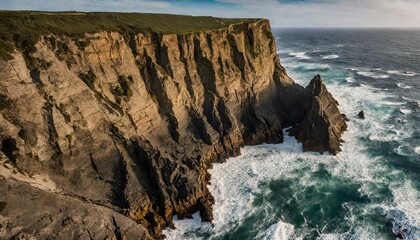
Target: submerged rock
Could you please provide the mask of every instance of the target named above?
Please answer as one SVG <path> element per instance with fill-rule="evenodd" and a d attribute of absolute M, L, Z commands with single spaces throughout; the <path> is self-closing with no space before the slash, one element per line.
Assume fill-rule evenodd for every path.
<path fill-rule="evenodd" d="M 365 119 L 364 111 L 363 110 L 358 113 L 358 117 L 361 119 Z"/>

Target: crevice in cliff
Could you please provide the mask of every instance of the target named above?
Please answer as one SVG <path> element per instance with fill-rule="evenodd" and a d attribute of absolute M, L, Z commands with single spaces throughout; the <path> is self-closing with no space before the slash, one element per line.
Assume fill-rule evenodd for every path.
<path fill-rule="evenodd" d="M 150 95 L 156 97 L 159 112 L 168 122 L 170 135 L 175 142 L 179 142 L 178 122 L 176 118 L 172 109 L 173 108 L 172 103 L 169 99 L 163 86 L 165 79 L 160 79 L 157 73 L 158 71 L 156 65 L 149 56 L 148 57 L 145 51 L 146 59 L 146 66 L 139 70 L 144 80 L 146 88 Z"/>
<path fill-rule="evenodd" d="M 62 153 L 60 147 L 58 143 L 58 135 L 54 122 L 52 108 L 53 110 L 53 100 L 46 92 L 43 88 L 43 84 L 40 78 L 40 72 L 38 69 L 30 70 L 30 76 L 32 80 L 35 85 L 37 90 L 40 95 L 45 101 L 43 108 L 44 113 L 43 113 L 46 124 L 47 122 L 48 132 L 48 141 L 54 152 L 50 160 L 53 167 L 58 173 L 63 174 L 64 172 L 62 159 L 61 161 Z"/>
<path fill-rule="evenodd" d="M 210 50 L 211 55 L 212 55 L 214 54 L 213 45 L 212 46 L 213 43 L 211 34 L 207 34 L 206 36 L 207 44 Z"/>
<path fill-rule="evenodd" d="M 172 79 L 173 77 L 174 79 L 174 74 L 169 60 L 168 53 L 168 48 L 166 45 L 162 45 L 160 49 L 160 58 L 157 59 L 157 63 L 163 67 Z"/>
<path fill-rule="evenodd" d="M 246 48 L 251 55 L 254 59 L 258 53 L 258 51 L 255 51 L 255 42 L 253 29 L 247 26 L 247 28 L 245 36 L 244 35 L 245 39 Z"/>
<path fill-rule="evenodd" d="M 117 152 L 118 160 L 118 164 L 115 165 L 113 171 L 115 180 L 109 183 L 112 185 L 112 191 L 113 195 L 111 203 L 115 206 L 117 206 L 123 209 L 128 209 L 130 205 L 125 194 L 125 191 L 127 187 L 127 179 L 128 177 L 127 164 L 124 158 L 119 149 L 119 145 L 125 143 L 126 140 L 115 125 L 111 124 L 109 128 L 109 132 L 113 142 L 114 148 Z M 101 175 L 98 176 L 102 177 L 102 176 L 99 171 L 95 171 Z M 95 160 L 92 158 L 91 156 L 91 160 Z M 95 161 L 92 162 L 95 163 Z"/>
<path fill-rule="evenodd" d="M 221 81 L 225 82 L 225 71 L 222 59 L 220 55 L 219 54 L 218 61 L 219 73 L 219 77 Z"/>
<path fill-rule="evenodd" d="M 151 201 L 152 205 L 152 209 L 143 209 L 135 203 L 131 203 L 132 210 L 141 212 L 140 218 L 134 219 L 139 222 L 146 221 L 148 222 L 147 227 L 152 234 L 153 235 L 158 235 L 162 227 L 166 227 L 167 223 L 166 221 L 171 221 L 166 216 L 167 207 L 172 207 L 166 205 L 166 202 L 169 198 L 165 192 L 167 188 L 162 184 L 161 177 L 162 177 L 159 173 L 160 168 L 156 165 L 156 161 L 160 158 L 159 152 L 155 151 L 147 140 L 138 139 L 134 139 L 124 143 L 124 147 L 127 151 L 134 162 L 136 168 L 134 172 L 139 183 L 144 187 L 148 197 Z"/>
<path fill-rule="evenodd" d="M 245 60 L 244 53 L 243 53 L 239 51 L 235 37 L 231 34 L 228 34 L 228 39 L 233 55 L 232 57 L 237 68 L 240 70 L 241 74 L 241 80 L 245 81 L 246 82 L 247 81 L 245 72 L 246 68 L 245 67 L 246 63 Z"/>
<path fill-rule="evenodd" d="M 160 65 L 165 71 L 172 79 L 174 77 L 172 68 L 169 60 L 168 53 L 168 48 L 167 46 L 162 44 L 162 40 L 163 36 L 160 34 L 156 33 L 152 33 L 151 39 L 155 46 L 155 55 L 156 63 Z"/>
<path fill-rule="evenodd" d="M 117 240 L 122 240 L 124 239 L 119 226 L 116 221 L 115 217 L 112 217 L 112 222 L 114 226 L 114 235 L 116 239 Z"/>
<path fill-rule="evenodd" d="M 185 75 L 184 79 L 186 86 L 188 92 L 193 100 L 195 99 L 195 95 L 194 93 L 192 81 L 191 77 L 187 60 L 185 57 L 185 55 L 184 46 L 181 44 L 185 43 L 185 39 L 180 36 L 182 35 L 178 35 L 177 37 L 178 43 L 178 47 L 180 54 L 180 59 L 184 66 L 185 71 Z"/>
<path fill-rule="evenodd" d="M 218 100 L 217 109 L 222 123 L 222 127 L 224 135 L 228 135 L 228 131 L 232 128 L 232 123 L 230 115 L 229 110 L 226 106 L 226 105 L 222 99 L 220 99 Z"/>
<path fill-rule="evenodd" d="M 221 122 L 220 122 L 215 108 L 216 102 L 216 93 L 217 95 L 215 72 L 212 64 L 210 60 L 203 56 L 202 49 L 201 51 L 200 43 L 198 39 L 194 39 L 194 58 L 197 64 L 197 71 L 200 78 L 204 87 L 204 91 L 203 112 L 207 120 L 214 129 L 219 132 L 220 135 L 222 135 L 221 126 Z"/>
<path fill-rule="evenodd" d="M 204 120 L 196 110 L 192 108 L 190 108 L 188 112 L 191 119 L 191 131 L 194 135 L 200 139 L 202 139 L 205 143 L 209 145 L 212 144 L 211 137 L 207 130 L 206 124 Z"/>
<path fill-rule="evenodd" d="M 1 141 L 1 150 L 4 154 L 15 167 L 16 165 L 16 155 L 19 150 L 17 147 L 15 139 L 9 137 Z"/>
<path fill-rule="evenodd" d="M 138 55 L 137 46 L 136 40 L 136 36 L 134 35 L 130 35 L 130 39 L 128 43 L 128 47 L 129 46 L 134 57 L 135 59 Z"/>
<path fill-rule="evenodd" d="M 54 151 L 53 155 L 52 155 L 50 160 L 53 165 L 55 170 L 60 174 L 64 174 L 63 163 L 61 158 L 62 156 L 62 152 L 58 143 L 58 135 L 57 131 L 55 127 L 53 115 L 52 111 L 53 105 L 48 102 L 43 106 L 46 111 L 45 115 L 46 121 L 48 124 L 49 137 L 48 141 L 52 147 Z"/>
<path fill-rule="evenodd" d="M 99 171 L 94 159 L 92 155 L 92 153 L 89 154 L 91 166 L 92 168 L 96 173 L 99 180 L 103 180 L 102 174 Z"/>

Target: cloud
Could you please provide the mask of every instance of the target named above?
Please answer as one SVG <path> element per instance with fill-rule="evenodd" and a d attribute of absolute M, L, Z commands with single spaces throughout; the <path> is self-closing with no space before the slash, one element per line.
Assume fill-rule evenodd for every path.
<path fill-rule="evenodd" d="M 166 13 L 228 17 L 254 17 L 270 19 L 272 27 L 420 27 L 420 0 L 76 0 L 72 1 L 68 0 L 0 0 L 0 9 L 60 10 L 87 11 L 113 11 L 136 12 L 157 12 Z"/>
<path fill-rule="evenodd" d="M 139 12 L 153 10 L 157 10 L 165 8 L 170 8 L 170 3 L 162 0 L 0 0 L 0 8 L 6 10 L 35 10 L 58 11 L 112 11 Z"/>
<path fill-rule="evenodd" d="M 240 9 L 239 13 L 246 14 L 253 17 L 264 17 L 270 19 L 273 26 L 290 27 L 420 27 L 420 19 L 419 15 L 420 9 L 420 0 L 261 0 L 257 1 L 247 0 L 217 0 L 223 2 L 228 2 L 237 5 Z M 236 16 L 236 13 L 231 13 Z"/>

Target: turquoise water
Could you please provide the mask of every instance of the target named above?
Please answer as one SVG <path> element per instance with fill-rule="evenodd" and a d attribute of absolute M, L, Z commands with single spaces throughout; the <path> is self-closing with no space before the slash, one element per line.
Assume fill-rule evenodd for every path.
<path fill-rule="evenodd" d="M 293 78 L 302 85 L 306 85 L 316 73 L 320 73 L 328 87 L 340 104 L 340 108 L 350 120 L 349 129 L 344 135 L 343 151 L 336 156 L 301 151 L 301 145 L 287 135 L 283 144 L 271 145 L 267 144 L 243 148 L 239 157 L 229 159 L 226 163 L 217 164 L 210 171 L 212 175 L 210 189 L 216 201 L 214 208 L 215 219 L 213 224 L 201 223 L 197 213 L 193 219 L 175 221 L 176 230 L 165 230 L 168 239 L 395 239 L 396 232 L 408 239 L 420 239 L 420 120 L 420 31 L 406 30 L 327 30 L 283 29 L 274 31 L 282 64 Z M 361 110 L 365 111 L 366 120 L 358 119 L 357 114 Z"/>

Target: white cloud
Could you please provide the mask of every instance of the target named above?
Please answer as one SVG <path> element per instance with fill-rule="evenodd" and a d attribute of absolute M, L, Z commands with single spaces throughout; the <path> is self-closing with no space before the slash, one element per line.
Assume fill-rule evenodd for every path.
<path fill-rule="evenodd" d="M 163 8 L 168 8 L 172 5 L 166 1 L 160 0 L 0 0 L 0 6 L 2 9 L 13 10 L 38 10 L 61 11 L 114 11 L 137 12 L 144 12 L 152 10 L 158 11 Z"/>
<path fill-rule="evenodd" d="M 277 27 L 420 27 L 420 0 L 321 0 L 309 2 L 305 1 L 282 3 L 276 0 L 260 0 L 256 1 L 250 0 L 219 0 L 217 1 L 231 3 L 239 5 L 237 10 L 215 12 L 214 14 L 221 16 L 244 17 L 261 17 L 270 19 L 272 26 Z"/>
<path fill-rule="evenodd" d="M 282 3 L 278 0 L 217 0 L 218 2 L 234 4 L 234 6 L 224 6 L 212 7 L 208 5 L 204 7 L 185 2 L 181 5 L 166 0 L 45 0 L 0 0 L 0 7 L 4 9 L 62 10 L 91 11 L 114 11 L 137 12 L 156 12 L 180 14 L 200 15 L 226 17 L 254 17 L 270 19 L 272 27 L 420 27 L 420 0 L 319 0 Z"/>

